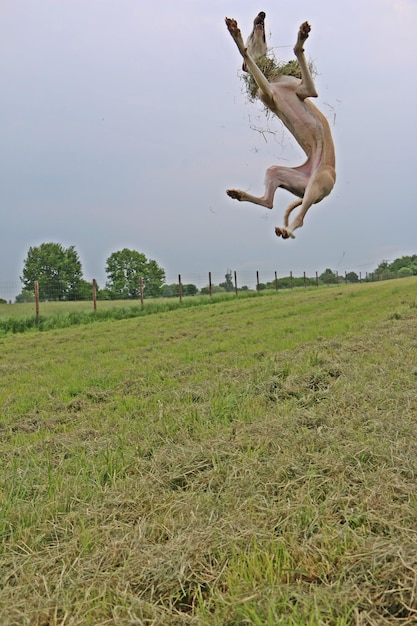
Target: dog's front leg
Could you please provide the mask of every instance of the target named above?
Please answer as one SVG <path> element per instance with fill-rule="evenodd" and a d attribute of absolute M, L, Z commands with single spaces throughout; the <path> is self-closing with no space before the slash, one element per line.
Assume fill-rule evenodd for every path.
<path fill-rule="evenodd" d="M 303 100 L 308 97 L 316 97 L 318 96 L 304 53 L 304 43 L 309 35 L 311 28 L 308 22 L 304 22 L 299 29 L 297 40 L 294 49 L 294 53 L 300 66 L 301 74 L 301 82 L 296 91 L 297 95 Z"/>
<path fill-rule="evenodd" d="M 231 35 L 237 46 L 239 51 L 243 58 L 246 70 L 251 73 L 258 86 L 265 95 L 272 99 L 273 99 L 273 94 L 269 82 L 257 65 L 253 58 L 250 55 L 246 46 L 245 46 L 241 32 L 237 24 L 236 20 L 229 18 L 225 18 L 226 25 Z"/>

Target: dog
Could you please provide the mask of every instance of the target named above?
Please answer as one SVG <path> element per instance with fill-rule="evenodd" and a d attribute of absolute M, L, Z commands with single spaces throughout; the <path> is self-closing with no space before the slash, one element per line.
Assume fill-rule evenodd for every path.
<path fill-rule="evenodd" d="M 308 22 L 301 24 L 294 50 L 301 72 L 301 79 L 293 76 L 280 75 L 269 81 L 255 62 L 267 53 L 265 34 L 265 12 L 260 12 L 254 21 L 253 30 L 245 45 L 236 20 L 226 17 L 225 21 L 229 32 L 236 44 L 243 59 L 243 70 L 250 73 L 258 86 L 258 96 L 266 107 L 280 119 L 294 137 L 307 156 L 307 160 L 303 165 L 296 167 L 272 166 L 267 169 L 265 180 L 265 191 L 263 196 L 257 197 L 241 190 L 228 189 L 226 194 L 235 200 L 251 202 L 272 209 L 276 188 L 284 188 L 299 198 L 290 204 L 284 213 L 284 226 L 275 228 L 276 235 L 284 239 L 295 238 L 294 231 L 303 226 L 305 216 L 310 207 L 329 195 L 334 186 L 336 178 L 334 145 L 328 121 L 315 105 L 308 99 L 318 96 L 304 53 L 304 44 L 309 35 L 311 28 Z M 300 209 L 294 219 L 289 224 L 289 217 L 293 210 L 300 205 Z"/>

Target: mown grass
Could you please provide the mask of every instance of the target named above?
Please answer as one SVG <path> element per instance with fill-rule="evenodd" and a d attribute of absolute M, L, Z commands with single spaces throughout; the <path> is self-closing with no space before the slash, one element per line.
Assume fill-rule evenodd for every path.
<path fill-rule="evenodd" d="M 142 306 L 139 301 L 100 301 L 95 312 L 91 301 L 83 301 L 41 302 L 40 307 L 41 315 L 35 316 L 35 303 L 0 304 L 0 336 L 12 333 L 21 333 L 29 331 L 45 331 L 112 320 L 128 319 L 161 313 L 179 309 L 186 309 L 191 307 L 212 305 L 236 299 L 235 293 L 217 293 L 212 296 L 203 295 L 181 298 L 159 298 L 146 300 Z M 277 290 L 248 291 L 240 292 L 238 298 L 243 299 L 275 296 L 281 298 L 281 306 L 287 306 L 300 291 L 316 291 L 317 287 L 308 287 L 307 289 L 297 288 L 293 290 L 275 291 Z M 333 295 L 337 299 L 338 295 L 352 294 L 350 287 L 343 284 L 321 287 L 326 290 L 330 289 L 336 291 Z M 319 294 L 319 300 L 327 301 L 329 294 L 321 294 L 325 296 L 321 299 Z M 366 297 L 368 284 L 364 284 L 363 292 Z M 314 297 L 311 301 L 315 307 Z"/>
<path fill-rule="evenodd" d="M 237 296 L 228 292 L 215 294 L 211 297 L 205 295 L 181 298 L 160 298 L 145 300 L 143 307 L 139 301 L 99 301 L 95 312 L 91 301 L 80 301 L 44 302 L 40 303 L 40 315 L 36 316 L 34 303 L 0 304 L 0 334 L 17 333 L 36 330 L 42 331 L 111 320 L 127 319 L 184 308 L 218 303 L 232 299 Z M 247 298 L 258 297 L 265 294 L 251 291 L 241 293 L 240 298 Z"/>
<path fill-rule="evenodd" d="M 415 624 L 417 613 L 417 491 L 417 332 L 416 279 L 232 300 L 132 319 L 0 338 L 0 487 L 0 623 L 5 626 L 172 624 L 225 625 L 354 625 Z"/>

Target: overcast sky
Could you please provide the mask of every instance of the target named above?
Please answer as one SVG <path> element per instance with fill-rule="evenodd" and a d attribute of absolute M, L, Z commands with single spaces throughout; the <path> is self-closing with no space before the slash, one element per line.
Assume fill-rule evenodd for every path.
<path fill-rule="evenodd" d="M 113 252 L 126 247 L 143 252 L 165 268 L 169 283 L 181 272 L 186 282 L 196 282 L 210 271 L 222 278 L 228 267 L 244 276 L 259 270 L 264 281 L 283 274 L 322 271 L 328 267 L 340 271 L 370 272 L 382 260 L 417 252 L 416 144 L 417 140 L 417 0 L 302 0 L 280 1 L 226 0 L 0 0 L 0 218 L 0 298 L 2 283 L 18 283 L 29 247 L 50 241 L 77 247 L 86 280 L 94 278 L 104 287 L 106 258 Z M 304 49 L 316 68 L 317 104 L 329 119 L 336 147 L 337 184 L 329 198 L 311 208 L 295 240 L 279 240 L 274 233 L 292 196 L 278 189 L 273 211 L 227 198 L 224 190 L 234 186 L 261 195 L 266 167 L 273 164 L 300 165 L 305 155 L 279 122 L 266 118 L 261 105 L 248 103 L 239 73 L 241 59 L 224 23 L 225 16 L 236 18 L 246 39 L 256 13 L 265 10 L 269 45 L 279 58 L 290 59 L 300 23 L 307 19 L 313 28 Z"/>

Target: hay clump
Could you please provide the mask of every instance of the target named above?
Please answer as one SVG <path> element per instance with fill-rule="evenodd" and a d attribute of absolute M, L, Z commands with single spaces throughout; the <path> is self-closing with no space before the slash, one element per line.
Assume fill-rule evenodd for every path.
<path fill-rule="evenodd" d="M 272 82 L 282 75 L 292 76 L 301 79 L 301 70 L 298 61 L 295 59 L 279 62 L 274 56 L 265 56 L 258 59 L 256 63 L 268 80 Z M 245 84 L 245 88 L 247 93 L 248 99 L 253 103 L 258 97 L 258 87 L 252 75 L 248 72 L 242 72 L 242 78 Z M 313 64 L 310 60 L 309 65 L 309 69 L 312 75 L 317 75 Z"/>

